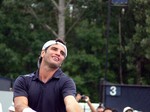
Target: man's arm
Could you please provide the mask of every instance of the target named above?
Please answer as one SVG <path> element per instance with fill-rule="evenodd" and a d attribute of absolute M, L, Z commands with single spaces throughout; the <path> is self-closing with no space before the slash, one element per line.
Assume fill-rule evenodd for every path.
<path fill-rule="evenodd" d="M 83 112 L 83 110 L 79 104 L 74 97 L 75 96 L 68 95 L 70 96 L 66 96 L 64 99 L 65 104 L 66 108 L 66 111 L 69 112 Z"/>
<path fill-rule="evenodd" d="M 28 107 L 28 99 L 26 97 L 22 96 L 17 96 L 19 97 L 15 97 L 14 100 L 15 112 L 37 112 Z"/>

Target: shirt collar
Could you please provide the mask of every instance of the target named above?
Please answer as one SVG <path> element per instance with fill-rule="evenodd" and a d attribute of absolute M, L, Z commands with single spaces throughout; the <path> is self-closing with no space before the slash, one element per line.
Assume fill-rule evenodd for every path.
<path fill-rule="evenodd" d="M 52 78 L 60 78 L 61 77 L 63 73 L 61 69 L 59 68 L 54 74 Z M 33 80 L 39 79 L 39 69 L 33 73 L 35 74 Z"/>

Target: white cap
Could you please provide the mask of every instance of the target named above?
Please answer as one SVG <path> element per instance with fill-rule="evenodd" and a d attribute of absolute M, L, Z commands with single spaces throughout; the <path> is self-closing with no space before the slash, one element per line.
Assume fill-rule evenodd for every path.
<path fill-rule="evenodd" d="M 67 47 L 63 44 L 60 42 L 56 40 L 52 40 L 48 41 L 43 45 L 42 50 L 44 50 L 48 47 L 52 45 L 57 44 L 62 45 L 60 46 L 64 47 L 65 51 L 65 57 L 67 57 Z"/>
<path fill-rule="evenodd" d="M 133 108 L 129 107 L 125 107 L 123 110 L 123 112 L 126 112 L 128 110 L 132 110 L 133 112 Z"/>

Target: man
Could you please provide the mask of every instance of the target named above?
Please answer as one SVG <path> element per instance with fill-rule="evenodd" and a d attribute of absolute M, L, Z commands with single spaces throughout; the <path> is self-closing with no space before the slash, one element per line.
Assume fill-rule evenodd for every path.
<path fill-rule="evenodd" d="M 81 112 L 82 110 L 75 98 L 76 91 L 76 87 L 74 81 L 63 73 L 60 67 L 67 56 L 67 50 L 66 46 L 62 40 L 58 39 L 54 40 L 51 40 L 47 42 L 43 45 L 39 60 L 38 61 L 38 65 L 39 69 L 33 73 L 22 76 L 19 76 L 16 80 L 14 86 L 14 101 L 15 111 L 18 112 L 69 112 Z"/>

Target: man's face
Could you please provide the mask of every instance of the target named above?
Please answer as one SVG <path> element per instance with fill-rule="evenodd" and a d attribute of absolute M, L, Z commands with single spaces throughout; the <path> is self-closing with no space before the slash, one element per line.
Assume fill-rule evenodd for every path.
<path fill-rule="evenodd" d="M 42 51 L 41 54 L 41 55 L 43 59 L 42 59 L 44 64 L 46 64 L 50 67 L 55 68 L 60 67 L 63 62 L 65 58 L 65 51 L 64 47 L 58 44 L 53 44 L 55 45 L 51 45 L 46 51 Z"/>

